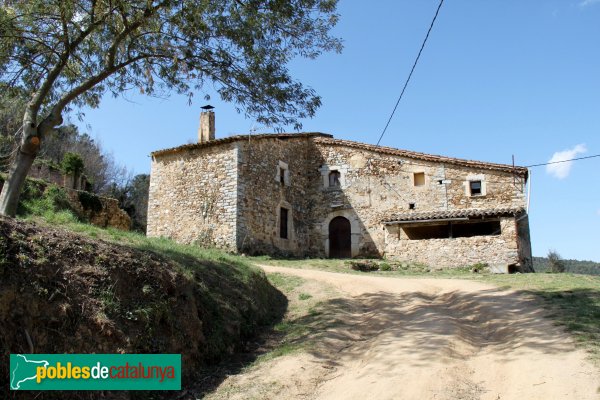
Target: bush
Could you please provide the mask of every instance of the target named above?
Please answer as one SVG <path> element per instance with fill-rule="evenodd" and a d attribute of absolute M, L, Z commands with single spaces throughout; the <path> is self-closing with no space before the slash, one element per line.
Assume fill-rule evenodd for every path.
<path fill-rule="evenodd" d="M 392 266 L 389 264 L 384 262 L 380 264 L 379 269 L 382 271 L 390 271 L 392 270 Z"/>
<path fill-rule="evenodd" d="M 84 166 L 84 162 L 81 156 L 75 153 L 67 152 L 64 156 L 61 162 L 61 170 L 66 174 L 70 174 L 77 175 L 83 172 Z"/>
<path fill-rule="evenodd" d="M 550 272 L 555 273 L 561 273 L 565 272 L 565 264 L 560 255 L 554 250 L 550 250 L 547 255 L 548 263 L 550 268 Z"/>
<path fill-rule="evenodd" d="M 358 261 L 349 261 L 350 267 L 352 270 L 366 272 L 376 271 L 379 270 L 379 266 L 376 262 L 369 260 L 362 260 Z"/>
<path fill-rule="evenodd" d="M 42 194 L 40 189 L 30 185 L 32 193 L 24 197 L 20 205 L 19 214 L 24 215 L 30 215 L 41 216 L 51 223 L 55 223 L 76 222 L 77 218 L 70 204 L 68 196 L 64 189 L 52 184 L 46 187 Z"/>
<path fill-rule="evenodd" d="M 490 267 L 489 266 L 487 263 L 479 262 L 475 264 L 473 264 L 470 268 L 470 272 L 477 273 L 483 272 Z"/>

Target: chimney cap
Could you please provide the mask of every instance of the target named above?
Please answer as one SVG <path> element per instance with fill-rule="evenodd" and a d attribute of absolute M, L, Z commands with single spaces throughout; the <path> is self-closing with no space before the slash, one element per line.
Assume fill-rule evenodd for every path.
<path fill-rule="evenodd" d="M 213 105 L 208 104 L 206 105 L 201 107 L 201 109 L 206 110 L 204 111 L 209 111 L 215 108 L 216 107 L 211 106 Z"/>

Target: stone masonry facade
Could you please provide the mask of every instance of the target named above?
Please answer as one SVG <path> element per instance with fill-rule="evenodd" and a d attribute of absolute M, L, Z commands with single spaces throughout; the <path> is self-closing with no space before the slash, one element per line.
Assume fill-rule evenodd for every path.
<path fill-rule="evenodd" d="M 148 235 L 169 237 L 182 242 L 216 246 L 235 252 L 307 257 L 380 257 L 428 265 L 434 268 L 456 267 L 482 263 L 525 271 L 531 270 L 531 250 L 527 217 L 525 188 L 528 175 L 525 168 L 430 155 L 336 139 L 329 135 L 317 133 L 247 135 L 207 141 L 153 152 L 148 217 Z"/>

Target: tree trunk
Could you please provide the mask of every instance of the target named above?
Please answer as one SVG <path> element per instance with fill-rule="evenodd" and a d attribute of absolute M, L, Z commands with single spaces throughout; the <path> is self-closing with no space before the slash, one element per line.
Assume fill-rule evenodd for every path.
<path fill-rule="evenodd" d="M 3 186 L 0 195 L 0 215 L 14 217 L 16 214 L 20 195 L 29 171 L 39 151 L 41 142 L 41 134 L 49 129 L 45 126 L 36 126 L 35 122 L 35 114 L 29 107 L 25 113 L 23 128 L 23 134 L 21 142 L 17 150 L 17 154 L 11 166 L 6 180 Z M 48 117 L 43 121 L 47 124 L 51 122 Z"/>
<path fill-rule="evenodd" d="M 0 215 L 15 217 L 21 192 L 25 182 L 25 180 L 36 156 L 36 154 L 28 154 L 23 152 L 19 149 L 16 157 L 11 166 L 7 179 L 4 184 L 0 196 Z"/>

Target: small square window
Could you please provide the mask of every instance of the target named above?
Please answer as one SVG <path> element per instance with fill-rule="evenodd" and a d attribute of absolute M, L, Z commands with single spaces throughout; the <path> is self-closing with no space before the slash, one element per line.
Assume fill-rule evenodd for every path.
<path fill-rule="evenodd" d="M 409 208 L 410 210 L 414 210 L 416 208 L 416 204 L 414 203 L 409 203 Z"/>
<path fill-rule="evenodd" d="M 423 172 L 417 172 L 419 173 L 414 173 L 414 186 L 424 186 L 425 184 L 425 173 Z"/>
<path fill-rule="evenodd" d="M 471 181 L 469 182 L 470 192 L 471 196 L 478 196 L 482 195 L 482 184 L 480 180 L 476 180 L 478 181 Z"/>

